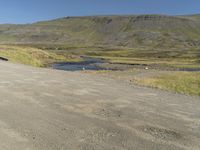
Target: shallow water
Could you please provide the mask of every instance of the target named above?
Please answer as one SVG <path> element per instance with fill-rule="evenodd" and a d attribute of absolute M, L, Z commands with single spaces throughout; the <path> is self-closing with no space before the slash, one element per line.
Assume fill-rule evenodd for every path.
<path fill-rule="evenodd" d="M 146 65 L 148 64 L 131 64 L 127 65 L 123 64 L 113 64 L 106 61 L 107 60 L 97 58 L 83 57 L 83 61 L 79 62 L 64 62 L 51 64 L 50 67 L 54 68 L 53 69 L 69 71 L 74 71 L 91 70 L 124 70 L 132 68 L 136 68 L 145 69 L 147 66 L 150 70 L 151 69 L 166 70 L 164 69 L 170 70 L 170 68 L 163 68 L 159 66 L 160 67 L 150 66 Z M 200 71 L 200 68 L 171 68 L 172 70 L 177 71 L 183 71 L 196 72 Z"/>
<path fill-rule="evenodd" d="M 52 65 L 52 68 L 54 69 L 63 70 L 70 71 L 74 71 L 89 70 L 105 70 L 105 69 L 93 64 L 76 63 L 75 63 L 56 63 Z"/>
<path fill-rule="evenodd" d="M 50 66 L 54 69 L 63 70 L 70 71 L 74 71 L 89 70 L 112 70 L 112 69 L 101 67 L 100 64 L 106 63 L 106 61 L 102 59 L 94 58 L 84 57 L 84 61 L 80 62 L 71 62 L 55 63 Z"/>

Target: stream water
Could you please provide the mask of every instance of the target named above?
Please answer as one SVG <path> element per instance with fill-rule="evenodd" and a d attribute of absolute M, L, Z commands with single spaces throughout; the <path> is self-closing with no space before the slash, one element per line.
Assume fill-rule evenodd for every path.
<path fill-rule="evenodd" d="M 103 59 L 97 58 L 83 57 L 83 61 L 79 62 L 64 62 L 51 64 L 50 67 L 54 69 L 70 71 L 74 71 L 91 70 L 124 70 L 132 68 L 139 68 L 144 69 L 147 67 L 150 69 L 157 69 L 161 70 L 165 69 L 175 71 L 184 71 L 195 72 L 200 71 L 200 68 L 181 68 L 177 69 L 171 68 L 166 68 L 144 65 L 146 64 L 132 64 L 128 65 L 122 64 L 114 64 L 110 63 Z"/>
<path fill-rule="evenodd" d="M 54 69 L 62 70 L 71 71 L 91 70 L 113 70 L 111 69 L 102 67 L 101 64 L 107 63 L 106 62 L 106 61 L 102 59 L 94 58 L 85 57 L 83 61 L 79 62 L 67 62 L 55 63 L 50 66 Z"/>

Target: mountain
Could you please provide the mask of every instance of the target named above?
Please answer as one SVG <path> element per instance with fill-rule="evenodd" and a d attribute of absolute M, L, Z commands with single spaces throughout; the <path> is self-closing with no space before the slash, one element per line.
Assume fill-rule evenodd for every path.
<path fill-rule="evenodd" d="M 6 24 L 0 25 L 0 43 L 23 44 L 61 44 L 73 46 L 97 46 L 124 47 L 131 48 L 135 47 L 152 48 L 195 48 L 200 46 L 200 15 L 177 16 L 155 15 L 131 15 L 129 16 L 98 16 L 76 17 L 67 17 L 53 20 L 49 21 L 39 22 L 31 24 L 19 25 Z"/>

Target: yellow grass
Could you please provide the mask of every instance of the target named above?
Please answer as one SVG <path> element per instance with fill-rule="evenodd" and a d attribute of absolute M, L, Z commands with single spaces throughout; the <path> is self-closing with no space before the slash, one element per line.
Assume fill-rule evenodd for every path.
<path fill-rule="evenodd" d="M 196 95 L 200 96 L 200 72 L 175 72 L 177 73 L 168 74 L 164 74 L 152 77 L 150 77 L 142 79 L 137 79 L 135 80 L 137 84 L 148 86 L 166 90 L 172 91 L 180 93 L 192 95 Z"/>
<path fill-rule="evenodd" d="M 17 63 L 20 63 L 34 66 L 38 67 L 42 67 L 50 63 L 58 61 L 66 61 L 67 58 L 63 56 L 48 52 L 35 48 L 28 47 L 14 46 L 4 45 L 0 45 L 0 57 L 3 57 L 9 59 L 9 61 Z"/>

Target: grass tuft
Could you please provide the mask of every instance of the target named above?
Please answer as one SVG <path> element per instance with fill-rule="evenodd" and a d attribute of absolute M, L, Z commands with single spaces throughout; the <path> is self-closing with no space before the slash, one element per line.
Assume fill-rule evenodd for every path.
<path fill-rule="evenodd" d="M 45 67 L 47 64 L 60 61 L 69 61 L 66 57 L 53 53 L 41 50 L 37 48 L 25 47 L 18 46 L 0 45 L 0 56 L 6 58 L 10 61 L 15 63 L 19 63 L 33 66 L 38 67 Z"/>
<path fill-rule="evenodd" d="M 138 84 L 161 89 L 172 91 L 179 93 L 191 95 L 195 95 L 200 96 L 200 72 L 175 72 L 177 73 L 168 74 L 164 74 L 157 76 L 141 79 L 137 79 L 133 80 Z"/>

